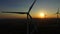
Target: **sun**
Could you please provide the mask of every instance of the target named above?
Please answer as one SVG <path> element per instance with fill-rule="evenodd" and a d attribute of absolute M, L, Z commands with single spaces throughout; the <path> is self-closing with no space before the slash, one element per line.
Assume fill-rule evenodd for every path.
<path fill-rule="evenodd" d="M 43 18 L 45 17 L 45 14 L 44 13 L 40 13 L 40 17 Z"/>

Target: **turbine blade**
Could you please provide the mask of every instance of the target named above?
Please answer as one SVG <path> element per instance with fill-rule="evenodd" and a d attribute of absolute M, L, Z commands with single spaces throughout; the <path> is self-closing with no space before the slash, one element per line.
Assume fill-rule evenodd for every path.
<path fill-rule="evenodd" d="M 19 14 L 21 12 L 8 12 L 2 11 L 2 13 L 15 13 Z"/>
<path fill-rule="evenodd" d="M 31 15 L 29 14 L 30 19 L 32 19 Z"/>
<path fill-rule="evenodd" d="M 33 4 L 31 5 L 28 11 L 28 14 L 30 12 L 32 8 L 36 1 L 37 0 L 34 0 Z"/>

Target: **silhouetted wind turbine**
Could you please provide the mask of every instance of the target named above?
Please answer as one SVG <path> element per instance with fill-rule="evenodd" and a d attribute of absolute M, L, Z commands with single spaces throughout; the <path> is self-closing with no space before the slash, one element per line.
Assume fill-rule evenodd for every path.
<path fill-rule="evenodd" d="M 34 1 L 30 7 L 28 11 L 29 12 L 8 12 L 2 11 L 2 13 L 12 13 L 23 14 L 27 14 L 27 19 L 32 19 L 31 14 L 30 16 L 30 12 L 36 1 L 37 0 L 34 0 Z M 27 28 L 28 26 L 27 30 L 27 34 L 29 34 L 29 23 L 27 23 Z"/>
<path fill-rule="evenodd" d="M 60 14 L 59 11 L 59 7 L 58 10 L 56 14 L 57 14 L 57 23 L 58 25 L 59 14 Z"/>
<path fill-rule="evenodd" d="M 46 20 L 46 16 L 47 16 L 45 13 L 45 18 Z"/>
<path fill-rule="evenodd" d="M 44 18 L 44 23 L 47 23 L 47 15 L 45 13 Z"/>

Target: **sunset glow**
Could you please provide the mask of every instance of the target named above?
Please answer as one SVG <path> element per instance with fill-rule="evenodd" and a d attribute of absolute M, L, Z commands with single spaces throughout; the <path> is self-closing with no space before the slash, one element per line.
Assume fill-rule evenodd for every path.
<path fill-rule="evenodd" d="M 44 18 L 45 14 L 44 13 L 40 13 L 40 18 Z"/>
<path fill-rule="evenodd" d="M 36 0 L 36 1 L 33 7 L 31 8 L 30 8 L 32 4 L 34 1 L 35 0 L 0 0 L 0 10 L 1 8 L 0 13 L 0 18 L 26 18 L 27 16 L 25 14 L 23 15 L 15 13 L 17 14 L 12 13 L 14 14 L 10 13 L 6 14 L 2 13 L 3 11 L 6 12 L 4 11 L 11 12 L 26 12 L 30 11 L 30 14 L 32 18 L 46 18 L 44 17 L 49 18 L 56 18 L 57 17 L 56 12 L 58 11 L 58 7 L 60 12 L 60 0 Z M 60 19 L 60 14 L 59 17 Z M 30 10 L 29 11 L 29 9 L 30 9 Z"/>

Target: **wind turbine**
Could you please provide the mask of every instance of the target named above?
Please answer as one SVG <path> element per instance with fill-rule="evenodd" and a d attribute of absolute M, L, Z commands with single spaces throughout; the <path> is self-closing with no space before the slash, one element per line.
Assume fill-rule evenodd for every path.
<path fill-rule="evenodd" d="M 34 1 L 30 7 L 28 11 L 29 12 L 8 12 L 2 11 L 2 13 L 11 13 L 22 14 L 26 14 L 27 15 L 27 19 L 32 19 L 31 14 L 30 16 L 30 12 L 36 1 L 37 0 L 34 0 Z M 29 34 L 29 23 L 27 23 L 27 34 Z"/>
<path fill-rule="evenodd" d="M 60 14 L 59 11 L 59 7 L 57 13 L 56 11 L 57 17 L 57 23 L 58 25 L 59 14 Z"/>
<path fill-rule="evenodd" d="M 45 13 L 45 20 L 47 16 Z"/>

